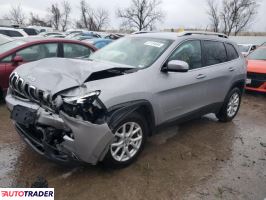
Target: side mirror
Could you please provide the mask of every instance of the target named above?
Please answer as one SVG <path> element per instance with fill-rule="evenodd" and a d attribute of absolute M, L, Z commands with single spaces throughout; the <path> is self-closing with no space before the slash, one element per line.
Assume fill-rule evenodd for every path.
<path fill-rule="evenodd" d="M 164 72 L 187 72 L 189 70 L 189 66 L 187 62 L 182 61 L 178 60 L 172 60 L 170 61 L 162 67 L 161 71 Z"/>
<path fill-rule="evenodd" d="M 17 63 L 23 62 L 23 58 L 21 56 L 17 55 L 12 59 L 12 62 L 15 64 L 19 64 Z"/>

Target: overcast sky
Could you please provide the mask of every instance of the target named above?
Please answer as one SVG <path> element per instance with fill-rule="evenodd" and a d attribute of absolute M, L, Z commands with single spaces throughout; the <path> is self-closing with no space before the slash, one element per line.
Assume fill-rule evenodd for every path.
<path fill-rule="evenodd" d="M 166 15 L 164 22 L 156 26 L 159 28 L 181 28 L 185 27 L 198 28 L 205 28 L 209 23 L 208 17 L 206 14 L 207 7 L 206 4 L 206 0 L 162 0 L 162 9 Z M 47 8 L 51 3 L 56 2 L 60 3 L 64 0 L 0 0 L 0 18 L 7 13 L 11 6 L 18 5 L 20 4 L 24 11 L 29 14 L 31 12 L 37 13 L 44 18 L 47 14 Z M 115 15 L 115 11 L 119 8 L 127 7 L 130 3 L 130 0 L 87 0 L 88 3 L 94 8 L 102 7 L 109 11 L 110 17 L 110 23 L 109 28 L 118 28 L 120 23 L 119 19 L 117 19 Z M 261 5 L 260 4 L 259 12 L 255 21 L 253 25 L 251 26 L 250 31 L 266 31 L 266 0 L 259 0 Z M 79 0 L 69 0 L 72 7 L 72 11 L 71 15 L 72 21 L 79 19 Z"/>

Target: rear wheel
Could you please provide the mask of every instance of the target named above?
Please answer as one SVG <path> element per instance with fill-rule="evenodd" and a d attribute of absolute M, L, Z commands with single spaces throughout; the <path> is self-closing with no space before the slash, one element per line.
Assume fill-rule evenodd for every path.
<path fill-rule="evenodd" d="M 132 113 L 115 127 L 114 132 L 115 138 L 114 142 L 110 145 L 109 150 L 103 161 L 106 166 L 111 167 L 119 168 L 124 167 L 132 163 L 137 157 L 142 150 L 146 139 L 148 128 L 147 130 L 147 125 L 146 121 L 142 116 L 137 113 Z"/>
<path fill-rule="evenodd" d="M 231 90 L 227 96 L 221 109 L 216 115 L 217 118 L 222 122 L 226 122 L 230 121 L 235 117 L 239 110 L 241 101 L 241 92 L 239 88 L 235 88 Z"/>

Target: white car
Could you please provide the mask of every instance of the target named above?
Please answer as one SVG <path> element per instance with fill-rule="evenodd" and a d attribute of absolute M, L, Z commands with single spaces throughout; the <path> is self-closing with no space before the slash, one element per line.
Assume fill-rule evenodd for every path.
<path fill-rule="evenodd" d="M 0 34 L 1 34 L 11 37 L 15 38 L 28 37 L 28 34 L 22 29 L 18 29 L 6 27 L 0 27 Z"/>
<path fill-rule="evenodd" d="M 13 40 L 13 39 L 5 35 L 1 34 L 0 35 L 0 45 L 4 44 Z"/>
<path fill-rule="evenodd" d="M 257 48 L 256 45 L 250 44 L 238 44 L 238 46 L 240 50 L 240 51 L 242 54 L 242 55 L 246 57 L 247 56 Z"/>

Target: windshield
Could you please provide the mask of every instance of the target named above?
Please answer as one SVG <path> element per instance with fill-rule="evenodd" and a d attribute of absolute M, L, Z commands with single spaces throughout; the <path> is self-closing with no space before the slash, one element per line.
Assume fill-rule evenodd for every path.
<path fill-rule="evenodd" d="M 240 52 L 248 52 L 250 47 L 251 46 L 243 45 L 238 45 L 238 46 L 240 50 Z"/>
<path fill-rule="evenodd" d="M 2 45 L 1 46 L 0 50 L 0 54 L 4 53 L 10 50 L 26 43 L 26 42 L 20 40 L 17 40 L 13 41 L 6 43 Z"/>
<path fill-rule="evenodd" d="M 139 68 L 143 68 L 148 67 L 168 48 L 173 41 L 171 40 L 140 37 L 126 37 L 118 40 L 108 45 L 90 56 L 90 59 L 95 60 L 109 61 L 116 63 L 123 64 Z"/>
<path fill-rule="evenodd" d="M 266 48 L 260 48 L 251 53 L 248 57 L 248 59 L 253 60 L 266 60 Z"/>

